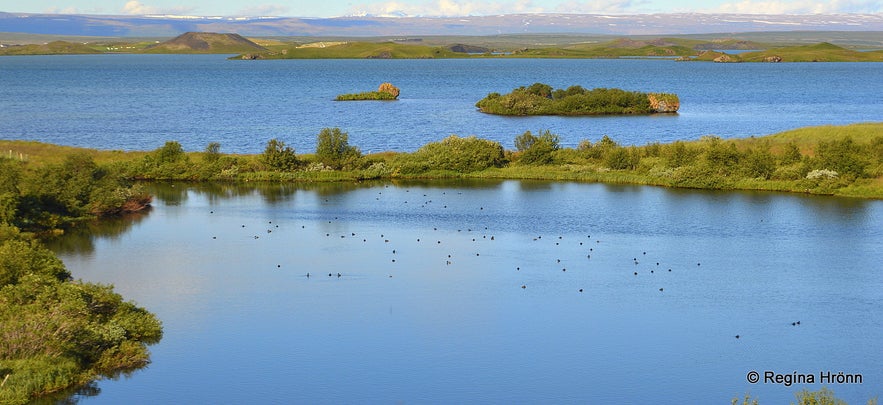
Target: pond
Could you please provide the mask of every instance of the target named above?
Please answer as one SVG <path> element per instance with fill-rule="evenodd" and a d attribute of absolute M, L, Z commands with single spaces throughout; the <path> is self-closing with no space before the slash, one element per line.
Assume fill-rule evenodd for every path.
<path fill-rule="evenodd" d="M 152 364 L 128 378 L 101 381 L 88 392 L 72 397 L 82 403 L 639 403 L 725 403 L 747 392 L 767 403 L 787 403 L 799 389 L 828 387 L 849 403 L 862 403 L 881 393 L 883 324 L 883 202 L 758 192 L 715 192 L 564 182 L 500 181 L 436 181 L 296 185 L 150 184 L 156 202 L 150 212 L 67 235 L 53 245 L 76 278 L 115 285 L 117 292 L 156 313 L 164 322 L 165 338 L 152 348 Z M 815 374 L 815 383 L 791 385 L 747 382 L 747 373 Z M 863 384 L 820 384 L 819 372 L 862 374 Z"/>

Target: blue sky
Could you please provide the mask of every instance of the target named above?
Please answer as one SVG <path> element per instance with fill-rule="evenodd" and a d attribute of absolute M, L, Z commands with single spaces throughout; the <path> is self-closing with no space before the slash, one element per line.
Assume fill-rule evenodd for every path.
<path fill-rule="evenodd" d="M 636 14 L 689 12 L 712 13 L 804 14 L 853 13 L 883 13 L 883 0 L 635 0 L 494 0 L 488 1 L 466 0 L 249 0 L 30 0 L 0 0 L 0 11 L 36 13 L 95 14 L 165 14 L 207 16 L 271 16 L 326 17 L 369 14 L 376 15 L 448 16 L 483 15 L 523 13 L 541 13 Z"/>

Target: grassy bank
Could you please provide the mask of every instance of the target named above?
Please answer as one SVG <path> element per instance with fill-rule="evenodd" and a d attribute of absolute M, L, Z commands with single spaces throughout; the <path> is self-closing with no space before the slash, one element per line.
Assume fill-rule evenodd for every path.
<path fill-rule="evenodd" d="M 412 153 L 389 152 L 364 155 L 347 141 L 347 134 L 337 129 L 324 131 L 317 137 L 317 154 L 299 154 L 279 140 L 268 142 L 265 153 L 254 155 L 220 154 L 220 144 L 209 145 L 204 152 L 184 152 L 176 141 L 150 152 L 132 152 L 84 150 L 98 163 L 119 172 L 124 178 L 149 180 L 316 182 L 414 178 L 487 178 L 560 180 L 652 185 L 683 188 L 729 190 L 764 190 L 883 199 L 883 123 L 864 123 L 841 126 L 822 126 L 797 129 L 768 136 L 726 140 L 708 136 L 694 141 L 677 141 L 669 144 L 621 145 L 606 136 L 594 142 L 584 139 L 577 148 L 560 148 L 555 134 L 532 135 L 528 132 L 515 136 L 516 150 L 507 150 L 499 143 L 472 137 L 452 137 L 425 145 Z M 27 159 L 29 167 L 35 168 L 58 161 L 59 157 L 78 149 L 24 141 L 0 141 L 0 152 Z"/>

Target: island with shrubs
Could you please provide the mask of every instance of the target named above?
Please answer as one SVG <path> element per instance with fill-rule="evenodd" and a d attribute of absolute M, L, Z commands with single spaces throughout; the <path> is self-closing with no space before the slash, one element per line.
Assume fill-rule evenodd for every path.
<path fill-rule="evenodd" d="M 628 115 L 666 113 L 676 113 L 680 106 L 678 96 L 674 94 L 664 93 L 647 93 L 607 88 L 596 88 L 589 90 L 577 85 L 571 86 L 566 89 L 553 89 L 549 84 L 535 83 L 526 87 L 522 86 L 505 95 L 494 92 L 476 103 L 476 107 L 483 113 L 512 116 L 547 115 L 578 116 L 593 115 Z"/>
<path fill-rule="evenodd" d="M 388 101 L 397 100 L 400 93 L 400 89 L 390 83 L 386 82 L 380 85 L 377 91 L 374 91 L 358 93 L 343 94 L 339 95 L 334 99 L 337 101 L 360 101 L 371 100 Z"/>

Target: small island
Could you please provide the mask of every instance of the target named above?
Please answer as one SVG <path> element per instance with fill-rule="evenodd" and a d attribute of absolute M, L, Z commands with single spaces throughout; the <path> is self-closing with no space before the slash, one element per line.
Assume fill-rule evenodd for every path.
<path fill-rule="evenodd" d="M 620 89 L 598 88 L 588 90 L 578 85 L 571 86 L 566 89 L 554 89 L 547 84 L 536 83 L 527 87 L 520 87 L 507 94 L 492 93 L 476 103 L 476 107 L 482 112 L 490 114 L 515 116 L 538 115 L 559 115 L 570 116 L 593 115 L 624 115 L 666 113 L 676 113 L 679 108 L 678 95 L 665 93 L 645 93 Z"/>
<path fill-rule="evenodd" d="M 335 100 L 338 101 L 355 101 L 374 100 L 389 101 L 396 100 L 400 93 L 400 90 L 395 86 L 387 82 L 381 84 L 376 91 L 357 93 L 338 95 Z"/>

